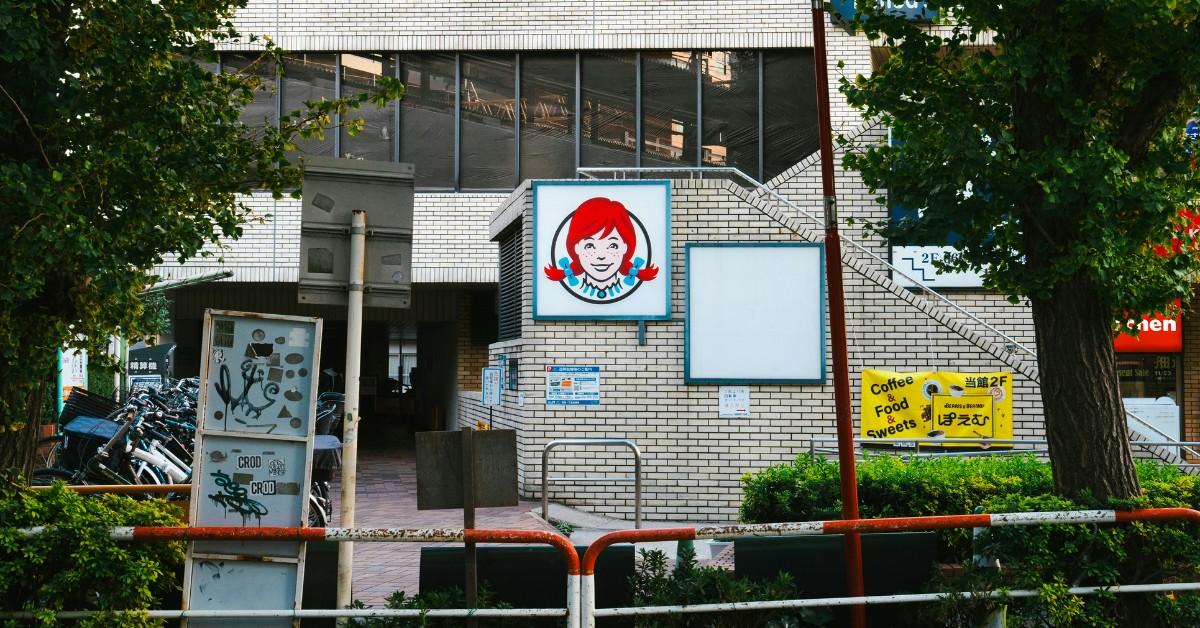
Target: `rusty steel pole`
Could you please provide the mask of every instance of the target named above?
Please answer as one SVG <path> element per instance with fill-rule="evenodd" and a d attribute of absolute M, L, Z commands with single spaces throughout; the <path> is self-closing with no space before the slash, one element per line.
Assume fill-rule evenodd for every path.
<path fill-rule="evenodd" d="M 830 329 L 833 363 L 839 467 L 843 519 L 857 520 L 859 515 L 849 374 L 841 252 L 838 224 L 828 80 L 827 51 L 825 39 L 825 15 L 823 0 L 812 0 L 812 23 L 814 46 L 814 64 L 817 98 L 825 229 L 825 248 Z M 843 538 L 847 594 L 854 597 L 865 595 L 862 567 L 862 549 L 860 532 L 848 530 Z M 853 628 L 866 628 L 866 608 L 862 604 L 850 607 Z"/>
<path fill-rule="evenodd" d="M 345 528 L 353 528 L 355 524 L 356 492 L 356 476 L 359 417 L 359 399 L 363 311 L 363 293 L 365 277 L 365 260 L 367 213 L 362 210 L 355 210 L 352 215 L 350 246 L 350 269 L 347 316 L 346 369 L 344 384 L 345 405 L 344 410 L 342 456 L 342 468 L 339 525 Z M 337 608 L 347 608 L 352 601 L 353 543 L 341 544 L 338 558 L 336 600 Z M 338 625 L 347 625 L 347 619 L 341 618 Z"/>

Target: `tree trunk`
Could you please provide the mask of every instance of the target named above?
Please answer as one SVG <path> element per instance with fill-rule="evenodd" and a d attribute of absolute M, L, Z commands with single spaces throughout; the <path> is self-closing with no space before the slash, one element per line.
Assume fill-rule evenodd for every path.
<path fill-rule="evenodd" d="M 1100 297 L 1091 280 L 1082 273 L 1056 287 L 1049 299 L 1031 301 L 1035 326 L 1046 430 L 1056 492 L 1069 498 L 1086 491 L 1096 498 L 1127 498 L 1139 494 L 1139 488 L 1132 461 L 1127 425 L 1118 385 L 1112 335 L 1113 311 Z"/>
<path fill-rule="evenodd" d="M 8 418 L 7 425 L 0 426 L 0 472 L 18 472 L 22 478 L 28 479 L 33 468 L 40 432 L 41 406 L 46 384 L 30 386 L 0 385 L 0 393 L 8 402 L 8 407 L 16 415 Z"/>

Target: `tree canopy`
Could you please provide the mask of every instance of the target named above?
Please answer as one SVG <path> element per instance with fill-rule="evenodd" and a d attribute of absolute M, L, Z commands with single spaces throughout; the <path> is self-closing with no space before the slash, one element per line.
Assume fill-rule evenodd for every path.
<path fill-rule="evenodd" d="M 872 76 L 845 77 L 840 85 L 850 104 L 892 129 L 892 143 L 849 147 L 844 164 L 860 173 L 870 189 L 888 194 L 878 200 L 920 210 L 915 217 L 869 225 L 877 233 L 904 241 L 943 243 L 952 231 L 961 255 L 942 265 L 948 269 L 981 271 L 986 286 L 1030 307 L 1036 333 L 1042 402 L 1057 490 L 1061 493 L 1124 498 L 1138 494 L 1112 343 L 1115 317 L 1169 310 L 1174 299 L 1190 300 L 1200 264 L 1191 209 L 1200 194 L 1200 182 L 1194 166 L 1197 144 L 1184 130 L 1200 99 L 1200 2 L 1193 0 L 985 0 L 929 1 L 929 6 L 942 11 L 942 22 L 932 26 L 907 21 L 872 3 L 861 2 L 855 23 L 886 54 Z"/>
<path fill-rule="evenodd" d="M 964 0 L 950 7 L 936 0 L 928 4 L 943 10 L 946 23 L 932 29 L 867 7 L 860 28 L 891 53 L 872 76 L 843 79 L 841 87 L 851 104 L 893 129 L 895 145 L 863 147 L 847 155 L 846 166 L 860 171 L 869 187 L 886 190 L 895 204 L 922 209 L 920 218 L 876 226 L 889 236 L 936 241 L 952 231 L 961 236 L 959 269 L 982 270 L 987 285 L 1012 297 L 1049 295 L 1054 287 L 1082 272 L 1094 279 L 1104 301 L 1118 311 L 1150 312 L 1163 309 L 1176 298 L 1190 298 L 1194 274 L 1200 267 L 1195 255 L 1159 255 L 1190 221 L 1179 211 L 1194 205 L 1200 186 L 1193 164 L 1197 144 L 1185 135 L 1185 125 L 1200 102 L 1200 3 L 1170 0 L 1018 0 L 1014 1 Z"/>
<path fill-rule="evenodd" d="M 258 89 L 273 89 L 250 74 L 214 73 L 218 45 L 240 43 L 261 49 L 263 62 L 277 61 L 282 52 L 268 40 L 237 33 L 231 17 L 247 0 L 161 0 L 157 2 L 117 2 L 102 0 L 15 0 L 0 4 L 0 28 L 12 34 L 0 51 L 0 249 L 6 253 L 0 260 L 0 434 L 27 425 L 43 383 L 53 379 L 56 349 L 66 343 L 98 349 L 116 331 L 135 339 L 153 324 L 140 293 L 156 280 L 147 272 L 169 255 L 184 260 L 203 253 L 205 245 L 237 238 L 250 214 L 238 195 L 252 188 L 266 188 L 278 196 L 298 189 L 302 172 L 292 156 L 292 137 L 320 135 L 336 113 L 347 113 L 369 99 L 378 104 L 400 97 L 403 89 L 396 80 L 384 79 L 376 93 L 337 100 L 308 102 L 304 110 L 283 115 L 278 127 L 253 128 L 238 123 L 240 113 Z M 15 464 L 4 455 L 0 442 L 0 467 Z"/>

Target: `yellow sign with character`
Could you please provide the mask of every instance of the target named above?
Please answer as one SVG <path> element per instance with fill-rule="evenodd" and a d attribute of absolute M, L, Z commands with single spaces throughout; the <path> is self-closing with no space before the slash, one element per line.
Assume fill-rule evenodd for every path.
<path fill-rule="evenodd" d="M 867 438 L 919 439 L 959 438 L 1011 440 L 1013 435 L 1012 378 L 1008 372 L 976 373 L 936 372 L 917 372 L 907 373 L 864 369 L 862 376 L 861 407 L 861 436 Z M 950 446 L 973 446 L 969 442 Z"/>

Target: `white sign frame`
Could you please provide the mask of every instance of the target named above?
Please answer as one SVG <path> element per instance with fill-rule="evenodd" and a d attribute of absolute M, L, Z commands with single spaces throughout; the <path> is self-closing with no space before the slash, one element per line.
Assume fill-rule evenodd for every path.
<path fill-rule="evenodd" d="M 497 406 L 501 405 L 501 399 L 503 375 L 503 370 L 500 366 L 482 368 L 481 379 L 481 405 L 486 406 Z"/>
<path fill-rule="evenodd" d="M 823 244 L 800 242 L 716 242 L 712 243 L 688 243 L 685 247 L 686 283 L 685 352 L 684 384 L 824 384 L 826 380 L 825 270 Z M 786 290 L 779 282 L 786 281 Z"/>
<path fill-rule="evenodd" d="M 603 181 L 536 181 L 532 183 L 533 251 L 533 320 L 669 320 L 671 316 L 671 251 L 670 180 L 607 180 Z M 567 251 L 571 221 L 585 202 L 597 197 L 609 199 L 624 207 L 629 218 L 625 221 L 637 244 L 617 261 L 593 266 L 580 262 L 578 253 Z M 637 271 L 657 267 L 657 275 L 649 280 L 640 279 Z M 608 234 L 616 234 L 620 245 L 625 245 L 625 238 L 617 233 L 625 227 L 610 227 Z M 595 281 L 603 287 L 595 289 L 592 272 L 604 272 L 606 279 Z M 634 270 L 625 275 L 619 270 L 632 261 Z M 564 280 L 551 279 L 550 273 L 566 274 Z M 582 279 L 573 269 L 575 264 L 584 270 Z"/>
<path fill-rule="evenodd" d="M 232 457 L 232 452 L 219 458 L 205 449 L 205 440 L 244 443 L 248 452 L 268 445 L 272 450 L 287 451 L 288 467 L 299 461 L 302 468 L 298 478 L 293 474 L 281 475 L 279 481 L 291 477 L 297 480 L 297 499 L 291 499 L 292 492 L 275 492 L 275 481 L 252 482 L 272 485 L 268 496 L 281 495 L 300 506 L 295 517 L 264 514 L 257 517 L 258 525 L 298 527 L 306 524 L 308 515 L 321 343 L 323 324 L 320 318 L 206 309 L 204 319 L 200 376 L 201 384 L 197 408 L 197 429 L 189 521 L 194 525 L 242 527 L 248 525 L 247 515 L 242 511 L 243 520 L 212 521 L 204 502 L 209 485 L 207 467 L 219 467 Z M 207 603 L 194 598 L 192 587 L 197 584 L 204 564 L 220 564 L 227 574 L 252 579 L 237 587 L 229 577 L 223 578 L 222 587 L 231 587 L 229 594 L 236 597 L 243 591 L 255 591 L 250 599 L 254 608 L 288 610 L 279 606 L 288 603 L 269 595 L 270 591 L 253 585 L 266 579 L 294 581 L 294 589 L 280 592 L 290 600 L 292 610 L 301 608 L 306 548 L 304 543 L 274 542 L 197 542 L 188 543 L 182 600 L 182 609 L 214 608 Z M 221 399 L 210 399 L 210 387 L 220 394 L 223 386 L 230 394 L 234 384 L 219 378 L 215 384 L 211 369 L 225 359 L 244 361 L 239 370 L 244 370 L 246 364 L 263 362 L 264 374 L 258 380 L 252 370 L 250 380 L 243 379 L 243 384 L 277 382 L 270 377 L 270 370 L 308 368 L 307 373 L 286 375 L 286 379 L 295 379 L 307 389 L 307 399 L 286 398 L 303 406 L 303 416 L 289 413 L 292 419 L 281 433 L 258 431 L 253 425 L 239 426 L 240 422 L 227 402 L 219 418 L 214 409 Z M 254 330 L 244 352 L 238 352 L 238 321 L 263 321 L 267 330 L 271 323 L 292 323 L 294 333 L 280 338 Z M 228 620 L 194 619 L 183 621 L 183 626 L 228 626 Z M 232 473 L 232 481 L 224 491 L 232 495 L 240 489 L 242 498 L 248 493 L 237 473 Z M 291 626 L 291 619 L 283 618 L 279 620 L 259 620 L 262 626 Z M 214 330 L 215 322 L 235 320 L 228 330 Z M 278 367 L 267 353 L 281 355 Z M 228 338 L 228 344 L 214 340 L 219 335 Z M 284 397 L 286 393 L 276 386 L 278 397 Z M 293 393 L 303 395 L 295 384 Z M 268 467 L 265 471 L 272 476 L 274 470 Z M 216 486 L 221 486 L 222 479 L 215 479 Z M 307 362 L 303 359 L 306 353 L 311 356 Z M 301 358 L 293 362 L 292 354 Z"/>

